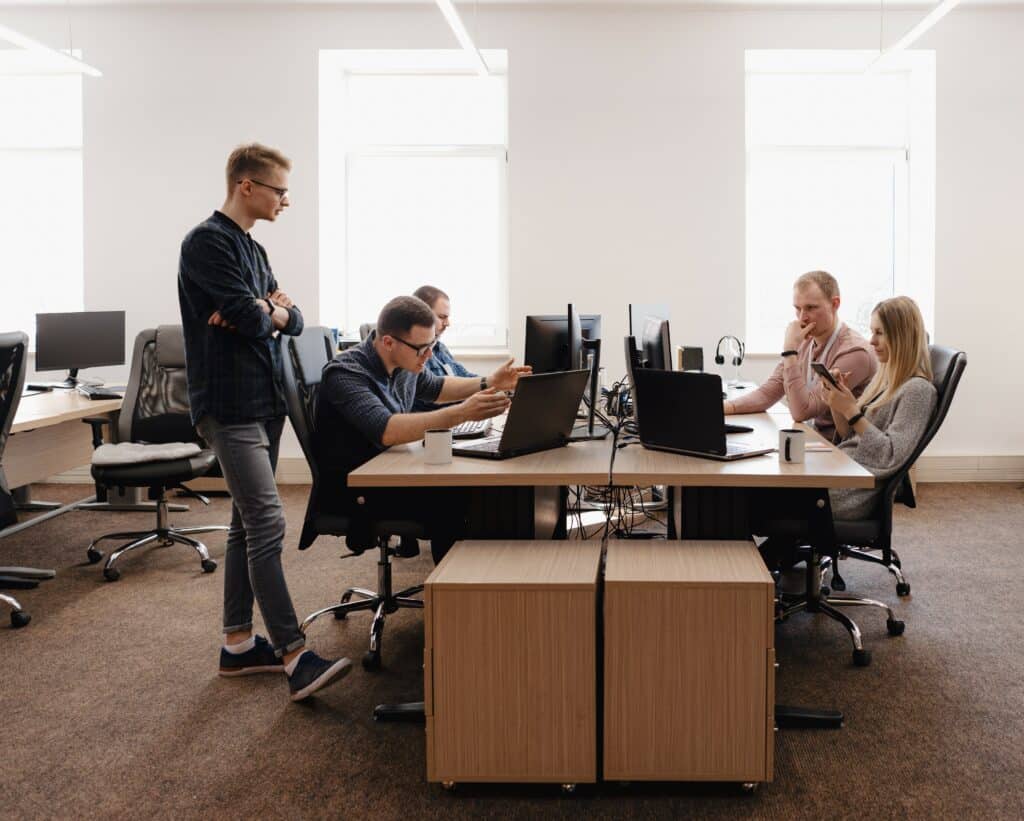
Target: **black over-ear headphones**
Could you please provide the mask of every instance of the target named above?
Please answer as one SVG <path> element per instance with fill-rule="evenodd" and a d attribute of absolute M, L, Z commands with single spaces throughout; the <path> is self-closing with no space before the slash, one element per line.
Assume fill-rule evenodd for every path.
<path fill-rule="evenodd" d="M 735 347 L 731 346 L 733 355 L 731 359 L 731 365 L 738 367 L 742 365 L 745 355 L 745 347 L 743 342 L 734 336 L 727 335 L 720 338 L 716 346 L 714 361 L 719 365 L 725 364 L 725 359 L 720 350 L 721 345 L 723 341 L 730 340 L 735 343 Z"/>

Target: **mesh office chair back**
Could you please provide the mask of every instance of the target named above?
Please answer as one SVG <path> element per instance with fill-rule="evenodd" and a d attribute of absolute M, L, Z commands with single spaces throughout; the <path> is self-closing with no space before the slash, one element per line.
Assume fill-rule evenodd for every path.
<path fill-rule="evenodd" d="M 191 422 L 185 362 L 184 333 L 180 325 L 162 325 L 155 329 L 147 329 L 140 332 L 135 340 L 130 374 L 118 427 L 118 441 L 156 444 L 174 442 L 201 442 Z"/>
<path fill-rule="evenodd" d="M 16 520 L 16 512 L 3 469 L 3 455 L 9 435 L 20 401 L 25 379 L 25 364 L 27 356 L 28 336 L 24 333 L 19 331 L 0 334 L 0 528 L 13 524 Z"/>
<path fill-rule="evenodd" d="M 310 546 L 318 534 L 314 521 L 319 473 L 313 447 L 313 434 L 315 427 L 316 402 L 323 368 L 332 357 L 333 343 L 329 329 L 321 326 L 307 326 L 299 336 L 289 336 L 284 340 L 283 363 L 284 389 L 289 419 L 301 446 L 312 476 L 312 486 L 299 547 L 305 549 Z M 346 523 L 339 521 L 337 529 L 342 529 Z"/>

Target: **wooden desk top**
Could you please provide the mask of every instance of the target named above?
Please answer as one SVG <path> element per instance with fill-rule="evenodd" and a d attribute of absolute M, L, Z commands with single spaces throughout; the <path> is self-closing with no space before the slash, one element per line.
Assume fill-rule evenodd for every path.
<path fill-rule="evenodd" d="M 608 481 L 611 438 L 601 441 L 577 442 L 565 447 L 505 460 L 494 460 L 455 456 L 449 465 L 426 465 L 423 460 L 423 447 L 419 444 L 392 447 L 349 474 L 350 487 L 519 486 L 605 485 Z M 617 451 L 614 466 L 614 482 L 621 486 L 663 484 L 679 486 L 833 488 L 875 486 L 872 474 L 834 447 L 827 452 L 807 451 L 803 465 L 780 464 L 777 452 L 732 462 L 724 462 L 645 449 L 637 442 Z M 779 429 L 793 425 L 789 417 L 764 413 L 729 417 L 729 422 L 755 427 L 754 434 L 730 434 L 731 442 L 764 442 L 776 447 Z M 809 440 L 825 442 L 815 431 L 809 430 Z"/>
<path fill-rule="evenodd" d="M 596 584 L 601 556 L 601 543 L 597 541 L 534 541 L 512 540 L 508 541 L 459 541 L 425 581 L 426 587 L 435 589 L 456 589 L 462 587 L 497 589 L 593 589 Z"/>
<path fill-rule="evenodd" d="M 677 541 L 609 540 L 605 573 L 605 583 L 655 583 L 659 585 L 754 584 L 772 585 L 773 581 L 752 541 Z"/>
<path fill-rule="evenodd" d="M 725 462 L 646 449 L 636 443 L 618 450 L 614 466 L 615 483 L 623 486 L 662 484 L 686 487 L 753 487 L 830 488 L 874 487 L 874 476 L 834 446 L 826 452 L 807 450 L 803 464 L 780 464 L 777 452 L 730 462 Z M 798 427 L 808 431 L 808 442 L 825 443 L 824 439 L 804 424 L 794 425 L 788 416 L 764 413 L 728 417 L 729 423 L 752 426 L 755 430 L 750 434 L 729 434 L 729 442 L 777 446 L 779 428 Z"/>
<path fill-rule="evenodd" d="M 50 392 L 21 397 L 11 430 L 14 433 L 51 426 L 91 416 L 99 416 L 120 410 L 123 399 L 92 400 L 74 390 L 54 390 Z"/>
<path fill-rule="evenodd" d="M 606 441 L 575 442 L 563 447 L 503 460 L 454 456 L 451 465 L 428 465 L 424 463 L 424 450 L 420 443 L 392 447 L 349 474 L 349 487 L 501 486 L 525 486 L 606 485 L 609 477 L 610 438 Z"/>

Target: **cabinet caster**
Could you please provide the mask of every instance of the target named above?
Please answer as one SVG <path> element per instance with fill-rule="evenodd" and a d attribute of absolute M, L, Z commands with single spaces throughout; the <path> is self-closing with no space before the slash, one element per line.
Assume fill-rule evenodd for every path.
<path fill-rule="evenodd" d="M 31 615 L 23 611 L 11 611 L 10 618 L 12 628 L 18 629 L 27 626 L 31 620 Z"/>
<path fill-rule="evenodd" d="M 91 547 L 87 551 L 87 557 L 90 564 L 95 564 L 104 558 L 104 554 L 101 550 Z"/>
<path fill-rule="evenodd" d="M 575 793 L 577 785 L 574 783 L 566 783 L 561 785 L 561 790 L 563 794 L 571 795 Z"/>
<path fill-rule="evenodd" d="M 115 567 L 107 567 L 103 569 L 103 574 L 107 581 L 114 582 L 120 579 L 121 575 L 120 571 Z"/>
<path fill-rule="evenodd" d="M 741 784 L 741 789 L 743 793 L 748 794 L 752 794 L 756 792 L 758 788 L 759 784 L 756 782 L 745 782 Z"/>
<path fill-rule="evenodd" d="M 869 666 L 871 662 L 871 651 L 864 649 L 855 649 L 853 652 L 853 661 L 854 665 L 864 667 Z"/>
<path fill-rule="evenodd" d="M 201 566 L 204 573 L 213 573 L 218 566 L 216 560 L 210 558 L 201 560 Z"/>
<path fill-rule="evenodd" d="M 903 634 L 905 630 L 905 624 L 902 620 L 888 619 L 886 623 L 887 629 L 890 636 L 899 636 Z"/>
<path fill-rule="evenodd" d="M 456 782 L 452 781 L 442 781 L 441 784 L 444 791 L 451 792 L 456 789 Z"/>
<path fill-rule="evenodd" d="M 910 595 L 911 588 L 909 583 L 904 582 L 902 583 L 897 583 L 896 590 L 898 596 L 903 597 Z"/>

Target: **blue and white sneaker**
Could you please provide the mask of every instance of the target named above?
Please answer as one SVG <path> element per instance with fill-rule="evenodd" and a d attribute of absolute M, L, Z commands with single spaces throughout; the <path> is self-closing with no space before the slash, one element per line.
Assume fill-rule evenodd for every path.
<path fill-rule="evenodd" d="M 255 647 L 243 653 L 237 654 L 230 653 L 222 646 L 220 654 L 220 665 L 219 674 L 226 677 L 239 676 L 261 673 L 280 673 L 284 671 L 284 665 L 281 659 L 275 655 L 271 645 L 263 636 L 255 635 Z"/>
<path fill-rule="evenodd" d="M 317 691 L 343 679 L 351 670 L 351 661 L 347 658 L 342 658 L 336 661 L 322 658 L 309 649 L 302 653 L 292 673 L 288 678 L 292 701 L 302 701 Z"/>

